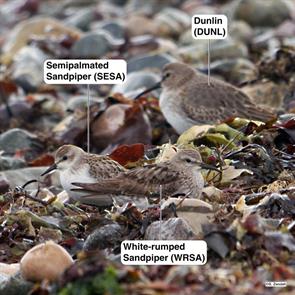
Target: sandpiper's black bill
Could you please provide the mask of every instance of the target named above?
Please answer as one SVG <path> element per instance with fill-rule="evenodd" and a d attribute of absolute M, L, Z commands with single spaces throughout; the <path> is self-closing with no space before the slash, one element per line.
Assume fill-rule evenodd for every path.
<path fill-rule="evenodd" d="M 204 163 L 200 163 L 200 167 L 203 169 L 212 170 L 218 171 L 220 174 L 221 170 L 209 164 Z"/>
<path fill-rule="evenodd" d="M 163 80 L 160 81 L 156 83 L 156 84 L 151 87 L 140 93 L 134 98 L 135 100 L 139 98 L 143 95 L 157 89 L 161 88 L 161 84 Z"/>
<path fill-rule="evenodd" d="M 49 167 L 46 171 L 41 174 L 41 176 L 43 176 L 47 174 L 52 171 L 57 169 L 57 163 L 55 163 Z"/>

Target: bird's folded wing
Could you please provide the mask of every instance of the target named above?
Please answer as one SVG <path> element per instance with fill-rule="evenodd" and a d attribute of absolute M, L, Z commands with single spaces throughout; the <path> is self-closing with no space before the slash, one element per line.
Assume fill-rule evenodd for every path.
<path fill-rule="evenodd" d="M 123 166 L 106 156 L 89 155 L 91 163 L 89 170 L 91 176 L 97 179 L 101 178 L 103 179 L 112 177 L 113 175 L 117 175 L 118 173 L 126 171 Z"/>
<path fill-rule="evenodd" d="M 188 115 L 189 118 L 200 123 L 206 123 L 212 121 L 212 118 L 217 118 L 221 121 L 234 117 L 238 117 L 255 120 L 266 122 L 274 118 L 275 116 L 269 108 L 256 106 L 246 94 L 236 88 L 222 84 L 222 82 L 212 83 L 209 87 L 207 83 L 204 82 L 197 85 L 196 91 L 187 91 L 187 95 L 183 96 L 182 106 L 184 110 Z M 191 102 L 195 100 L 195 104 Z"/>
<path fill-rule="evenodd" d="M 123 173 L 116 177 L 112 179 L 108 179 L 102 180 L 97 183 L 74 183 L 72 184 L 80 188 L 76 189 L 72 189 L 73 191 L 86 192 L 95 192 L 100 194 L 125 195 L 139 196 L 144 195 L 146 196 L 159 193 L 160 189 L 160 185 L 166 186 L 175 182 L 178 178 L 180 172 L 176 171 L 172 169 L 166 165 L 161 165 L 150 165 L 139 168 Z"/>

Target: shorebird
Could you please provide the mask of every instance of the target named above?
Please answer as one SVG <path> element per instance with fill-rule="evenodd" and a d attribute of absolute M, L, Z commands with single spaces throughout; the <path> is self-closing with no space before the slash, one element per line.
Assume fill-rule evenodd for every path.
<path fill-rule="evenodd" d="M 187 149 L 178 151 L 170 160 L 156 164 L 152 164 L 126 171 L 118 173 L 118 175 L 110 179 L 102 180 L 94 184 L 92 183 L 83 183 L 81 180 L 72 184 L 80 188 L 73 190 L 77 192 L 86 192 L 91 195 L 108 194 L 115 196 L 117 195 L 134 196 L 160 196 L 160 186 L 162 186 L 162 197 L 175 196 L 200 197 L 204 184 L 204 180 L 201 171 L 202 167 L 207 168 L 206 164 L 202 163 L 200 154 L 195 150 L 189 150 Z"/>
<path fill-rule="evenodd" d="M 43 176 L 54 170 L 59 171 L 60 182 L 62 187 L 73 200 L 80 200 L 81 194 L 71 191 L 73 187 L 71 183 L 76 182 L 96 183 L 101 180 L 111 178 L 127 170 L 117 162 L 106 156 L 87 153 L 77 146 L 71 145 L 64 145 L 57 149 L 55 156 L 55 163 L 46 170 L 41 176 Z M 100 202 L 93 202 L 98 205 L 102 205 L 111 204 L 112 202 L 111 197 L 104 198 L 100 198 Z M 88 203 L 86 199 L 84 199 L 83 203 Z M 91 203 L 92 203 L 92 200 L 87 200 Z"/>
<path fill-rule="evenodd" d="M 239 89 L 230 84 L 214 78 L 210 77 L 210 85 L 208 85 L 208 76 L 198 72 L 188 65 L 181 63 L 171 63 L 164 66 L 162 70 L 162 80 L 152 87 L 143 92 L 136 97 L 137 98 L 146 93 L 157 88 L 162 87 L 159 104 L 162 112 L 169 124 L 180 134 L 194 125 L 215 124 L 234 117 L 238 117 L 266 122 L 276 117 L 271 111 L 265 107 L 257 106 L 254 101 Z"/>

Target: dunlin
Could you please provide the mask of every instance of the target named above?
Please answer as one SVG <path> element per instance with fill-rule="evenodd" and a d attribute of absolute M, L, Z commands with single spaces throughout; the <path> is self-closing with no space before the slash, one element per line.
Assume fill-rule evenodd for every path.
<path fill-rule="evenodd" d="M 117 176 L 111 179 L 106 179 L 94 184 L 83 183 L 80 181 L 72 184 L 82 188 L 73 190 L 78 191 L 83 191 L 89 194 L 109 194 L 114 196 L 118 195 L 135 196 L 154 196 L 160 194 L 160 186 L 162 186 L 162 197 L 181 195 L 193 197 L 199 197 L 202 191 L 204 184 L 204 180 L 201 173 L 201 167 L 206 165 L 201 162 L 201 158 L 199 152 L 192 150 L 181 150 L 173 156 L 171 160 L 156 164 L 147 165 L 124 172 L 119 173 Z"/>
<path fill-rule="evenodd" d="M 271 111 L 265 108 L 256 105 L 247 95 L 237 88 L 230 84 L 214 78 L 210 77 L 210 85 L 208 85 L 208 76 L 198 72 L 188 65 L 181 63 L 171 63 L 164 66 L 162 72 L 162 81 L 158 83 L 153 87 L 141 93 L 138 97 L 144 93 L 157 88 L 162 87 L 162 92 L 160 96 L 160 107 L 164 116 L 171 126 L 180 134 L 189 128 L 195 125 L 214 124 L 235 117 L 239 117 L 266 122 L 274 117 Z"/>
<path fill-rule="evenodd" d="M 46 170 L 41 176 L 43 176 L 54 170 L 58 170 L 59 172 L 60 182 L 64 190 L 66 190 L 70 197 L 76 200 L 80 200 L 81 194 L 70 191 L 73 187 L 70 183 L 77 182 L 96 183 L 101 180 L 111 178 L 120 173 L 126 171 L 126 169 L 118 163 L 107 156 L 86 153 L 79 147 L 72 145 L 63 145 L 56 151 L 55 158 L 55 163 Z M 101 197 L 101 202 L 94 202 L 98 205 L 112 204 L 112 200 L 109 198 L 105 198 L 105 203 Z"/>

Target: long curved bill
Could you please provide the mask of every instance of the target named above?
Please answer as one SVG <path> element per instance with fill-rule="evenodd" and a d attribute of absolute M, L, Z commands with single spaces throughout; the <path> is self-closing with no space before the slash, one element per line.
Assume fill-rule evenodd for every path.
<path fill-rule="evenodd" d="M 140 93 L 134 98 L 135 100 L 139 98 L 143 95 L 157 89 L 161 88 L 161 84 L 163 80 L 162 78 L 162 80 L 158 82 L 154 85 L 151 87 Z"/>
<path fill-rule="evenodd" d="M 43 176 L 51 172 L 52 171 L 57 169 L 57 163 L 55 163 L 52 165 L 46 170 L 40 175 Z"/>
<path fill-rule="evenodd" d="M 212 170 L 218 171 L 219 173 L 223 172 L 221 170 L 217 168 L 212 165 L 204 163 L 200 163 L 200 167 L 203 169 Z"/>

